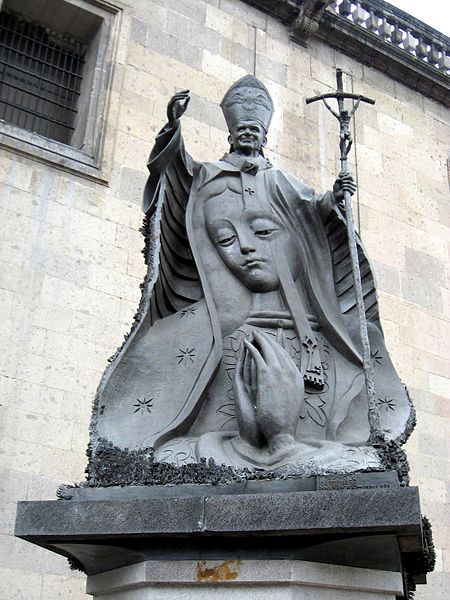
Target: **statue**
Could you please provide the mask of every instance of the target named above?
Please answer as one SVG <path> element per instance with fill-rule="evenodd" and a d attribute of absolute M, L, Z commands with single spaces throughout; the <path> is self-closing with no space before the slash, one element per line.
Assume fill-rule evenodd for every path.
<path fill-rule="evenodd" d="M 197 163 L 185 151 L 180 122 L 189 102 L 188 90 L 176 94 L 167 105 L 168 122 L 158 135 L 148 163 L 150 173 L 144 193 L 146 252 L 149 267 L 137 320 L 129 336 L 106 370 L 97 394 L 92 425 L 91 450 L 94 455 L 98 444 L 105 440 L 118 448 L 132 450 L 154 448 L 156 460 L 181 465 L 212 457 L 219 464 L 269 471 L 313 465 L 317 472 L 345 472 L 381 468 L 380 454 L 368 443 L 369 427 L 360 340 L 342 202 L 344 191 L 354 193 L 356 187 L 350 175 L 338 177 L 331 191 L 321 195 L 291 174 L 272 166 L 263 153 L 274 105 L 267 88 L 253 76 L 245 76 L 229 88 L 221 104 L 229 130 L 230 152 L 217 162 Z M 363 247 L 359 242 L 359 257 L 381 429 L 385 439 L 403 443 L 412 412 L 408 396 L 396 373 L 386 349 L 379 319 L 374 277 Z"/>

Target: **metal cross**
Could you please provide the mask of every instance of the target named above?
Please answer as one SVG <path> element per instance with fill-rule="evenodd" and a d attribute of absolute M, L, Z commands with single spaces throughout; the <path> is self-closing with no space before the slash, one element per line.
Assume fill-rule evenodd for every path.
<path fill-rule="evenodd" d="M 379 419 L 378 406 L 374 382 L 374 371 L 372 361 L 368 331 L 357 246 L 350 192 L 344 190 L 345 212 L 349 248 L 351 259 L 357 310 L 359 321 L 359 328 L 363 351 L 363 364 L 368 404 L 368 414 L 370 430 L 369 444 L 377 445 L 383 442 L 384 436 L 381 431 Z M 337 90 L 334 92 L 308 98 L 306 104 L 312 103 L 321 100 L 329 111 L 338 119 L 340 127 L 340 161 L 341 171 L 340 176 L 348 174 L 348 154 L 352 145 L 352 139 L 349 126 L 350 120 L 361 102 L 365 102 L 369 104 L 375 104 L 375 100 L 364 96 L 351 93 L 344 93 L 342 79 L 343 72 L 338 68 L 336 72 L 337 84 Z M 355 101 L 351 111 L 345 110 L 344 99 L 350 99 Z M 326 99 L 337 99 L 338 113 L 329 104 Z"/>
<path fill-rule="evenodd" d="M 375 100 L 365 96 L 351 93 L 344 93 L 342 80 L 343 72 L 340 68 L 336 70 L 337 88 L 335 92 L 312 97 L 306 99 L 306 105 L 321 100 L 322 100 L 327 109 L 338 119 L 340 126 L 340 147 L 341 153 L 340 157 L 342 173 L 348 173 L 347 157 L 352 145 L 352 139 L 349 127 L 350 120 L 359 106 L 360 102 L 365 102 L 372 105 L 375 105 Z M 356 101 L 353 106 L 350 112 L 344 108 L 344 99 L 352 99 Z M 338 106 L 338 113 L 326 101 L 328 98 L 337 100 Z"/>

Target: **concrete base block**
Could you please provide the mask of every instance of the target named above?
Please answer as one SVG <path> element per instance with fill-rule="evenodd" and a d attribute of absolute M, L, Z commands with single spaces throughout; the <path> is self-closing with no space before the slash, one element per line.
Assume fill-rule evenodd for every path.
<path fill-rule="evenodd" d="M 207 600 L 211 599 L 230 600 L 392 600 L 403 594 L 402 574 L 396 572 L 350 567 L 293 560 L 236 560 L 214 561 L 185 560 L 181 561 L 147 561 L 90 576 L 87 581 L 87 592 L 96 600 L 192 600 Z"/>

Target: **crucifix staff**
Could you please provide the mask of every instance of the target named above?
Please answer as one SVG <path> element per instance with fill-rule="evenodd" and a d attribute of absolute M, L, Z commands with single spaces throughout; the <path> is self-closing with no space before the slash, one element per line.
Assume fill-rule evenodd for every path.
<path fill-rule="evenodd" d="M 381 432 L 374 381 L 374 375 L 368 331 L 358 253 L 356 235 L 354 225 L 352 205 L 350 192 L 344 189 L 345 216 L 346 220 L 349 249 L 351 260 L 356 303 L 359 323 L 359 329 L 362 346 L 362 354 L 368 405 L 368 417 L 370 428 L 369 444 L 378 444 L 382 442 L 383 436 Z M 365 102 L 374 105 L 376 101 L 365 96 L 349 93 L 344 93 L 342 78 L 343 73 L 341 69 L 337 69 L 336 75 L 337 79 L 337 90 L 334 92 L 307 98 L 306 105 L 320 100 L 339 122 L 340 130 L 340 156 L 341 176 L 348 174 L 348 154 L 352 145 L 352 139 L 349 125 L 351 119 L 361 102 Z M 355 101 L 351 111 L 346 110 L 344 102 L 345 99 L 351 99 Z M 338 113 L 333 109 L 326 99 L 337 99 Z"/>

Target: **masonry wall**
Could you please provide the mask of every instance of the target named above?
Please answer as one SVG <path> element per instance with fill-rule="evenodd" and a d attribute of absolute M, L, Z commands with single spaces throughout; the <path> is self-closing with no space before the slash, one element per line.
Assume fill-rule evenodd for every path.
<path fill-rule="evenodd" d="M 450 390 L 449 176 L 447 166 L 450 131 L 449 113 L 440 105 L 314 40 L 305 48 L 289 42 L 287 28 L 237 0 L 123 0 L 109 105 L 103 170 L 107 185 L 55 168 L 0 147 L 0 206 L 1 213 L 0 284 L 1 480 L 0 600 L 76 600 L 84 598 L 84 577 L 70 571 L 64 559 L 12 537 L 16 500 L 54 498 L 59 483 L 83 480 L 91 403 L 103 368 L 129 328 L 139 297 L 143 274 L 140 199 L 146 176 L 146 161 L 155 135 L 164 124 L 167 100 L 177 90 L 189 88 L 193 97 L 182 124 L 188 150 L 197 160 L 218 159 L 227 149 L 227 133 L 218 103 L 229 85 L 242 75 L 253 72 L 269 87 L 276 106 L 267 154 L 274 163 L 291 171 L 321 191 L 330 188 L 337 173 L 337 123 L 320 104 L 305 106 L 304 98 L 335 88 L 335 66 L 344 68 L 346 86 L 376 99 L 375 107 L 360 106 L 355 123 L 356 154 L 352 166 L 360 187 L 354 204 L 362 237 L 374 264 L 378 280 L 383 327 L 393 360 L 416 405 L 418 425 L 407 446 L 412 484 L 420 486 L 424 514 L 432 520 L 437 551 L 437 569 L 415 595 L 418 600 L 446 598 L 450 587 L 450 535 L 448 505 Z"/>

